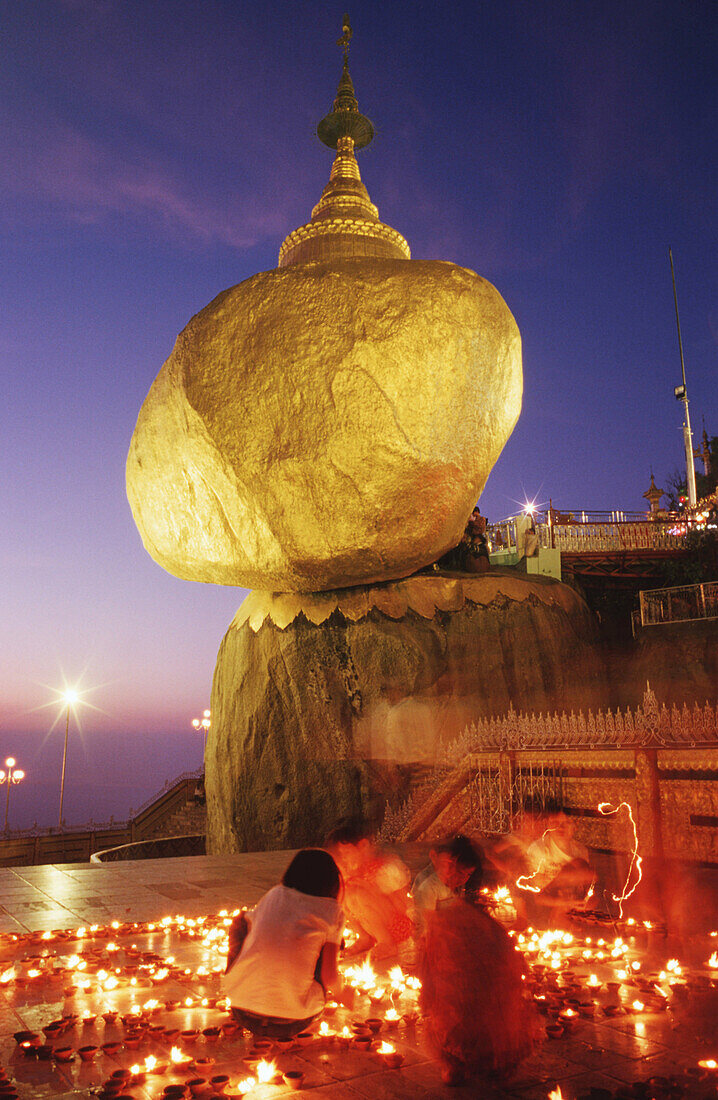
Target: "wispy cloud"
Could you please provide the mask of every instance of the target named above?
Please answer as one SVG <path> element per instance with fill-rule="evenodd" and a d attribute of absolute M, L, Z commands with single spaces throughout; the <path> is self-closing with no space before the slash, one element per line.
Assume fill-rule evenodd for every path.
<path fill-rule="evenodd" d="M 241 249 L 251 247 L 268 237 L 279 235 L 288 228 L 287 206 L 277 195 L 235 194 L 225 203 L 204 193 L 198 194 L 196 185 L 150 155 L 128 150 L 125 157 L 119 147 L 104 145 L 60 121 L 24 124 L 16 122 L 3 137 L 5 155 L 0 165 L 0 184 L 6 193 L 15 197 L 15 207 L 37 216 L 44 211 L 83 224 L 99 224 L 115 216 L 153 223 L 158 230 L 204 244 L 222 244 Z"/>

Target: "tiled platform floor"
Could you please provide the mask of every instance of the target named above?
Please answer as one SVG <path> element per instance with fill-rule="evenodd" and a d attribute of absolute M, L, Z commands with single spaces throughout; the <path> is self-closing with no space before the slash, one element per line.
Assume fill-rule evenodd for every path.
<path fill-rule="evenodd" d="M 677 1010 L 580 1020 L 560 1040 L 548 1041 L 505 1083 L 476 1082 L 452 1090 L 441 1084 L 438 1066 L 426 1050 L 421 1024 L 402 1028 L 389 1037 L 406 1059 L 400 1070 L 385 1070 L 376 1054 L 347 1051 L 317 1041 L 297 1051 L 273 1055 L 281 1069 L 300 1068 L 305 1075 L 302 1091 L 293 1094 L 307 1100 L 414 1100 L 421 1097 L 532 1098 L 544 1100 L 559 1083 L 565 1100 L 613 1096 L 637 1081 L 696 1071 L 699 1059 L 718 1058 L 718 992 L 708 980 L 706 943 L 693 943 L 695 967 L 705 975 Z M 272 852 L 224 857 L 198 857 L 103 865 L 73 865 L 0 869 L 0 933 L 20 933 L 109 923 L 154 920 L 179 912 L 190 918 L 255 902 L 280 876 L 288 860 L 287 853 Z M 156 1043 L 84 1064 L 79 1059 L 64 1065 L 21 1057 L 12 1035 L 20 1029 L 37 1030 L 66 1013 L 102 1008 L 97 998 L 65 997 L 62 980 L 18 987 L 0 986 L 0 1059 L 24 1100 L 67 1100 L 91 1095 L 115 1068 L 126 1067 L 152 1053 L 167 1056 L 167 1046 Z M 121 948 L 130 943 L 195 968 L 202 960 L 202 949 L 194 940 L 156 934 L 117 937 Z M 161 991 L 119 989 L 106 997 L 124 1012 L 133 999 L 183 1000 L 189 995 L 217 994 L 218 980 L 210 977 L 203 987 L 173 980 L 160 986 Z M 227 1072 L 234 1082 L 246 1073 L 242 1062 L 250 1041 L 231 1037 L 211 1046 L 199 1041 L 196 1055 L 215 1058 L 210 1075 Z M 205 1026 L 227 1018 L 216 1008 L 180 1008 L 157 1018 L 176 1027 Z M 89 1028 L 74 1027 L 60 1041 L 74 1047 L 122 1036 L 122 1028 L 99 1020 Z M 138 1100 L 160 1097 L 165 1085 L 184 1078 L 167 1075 L 147 1078 L 127 1092 Z M 718 1095 L 718 1075 L 683 1078 L 682 1096 Z M 24 943 L 22 954 L 77 951 L 77 941 Z M 250 1100 L 270 1100 L 289 1093 L 286 1085 L 266 1084 L 248 1094 Z M 16 955 L 8 935 L 0 936 L 0 976 Z M 653 943 L 655 968 L 665 965 L 669 944 Z M 633 1095 L 664 1096 L 659 1083 Z M 357 1006 L 347 1019 L 368 1014 Z M 122 950 L 115 957 L 126 962 Z"/>

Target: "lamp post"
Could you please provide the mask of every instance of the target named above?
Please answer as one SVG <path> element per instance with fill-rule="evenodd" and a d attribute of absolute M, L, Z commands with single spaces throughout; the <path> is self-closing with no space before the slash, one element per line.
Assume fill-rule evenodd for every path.
<path fill-rule="evenodd" d="M 66 723 L 61 772 L 60 796 L 59 819 L 58 828 L 62 829 L 65 774 L 68 740 L 70 713 L 72 705 L 77 702 L 79 697 L 77 692 L 73 689 L 68 689 L 63 693 L 62 697 L 67 706 L 66 715 Z"/>
<path fill-rule="evenodd" d="M 204 735 L 203 752 L 203 760 L 206 753 L 206 744 L 208 731 L 211 726 L 211 711 L 207 709 L 204 710 L 202 719 L 196 718 L 192 720 L 192 726 L 197 731 L 202 730 Z"/>
<path fill-rule="evenodd" d="M 0 770 L 0 785 L 6 782 L 7 788 L 6 803 L 4 825 L 4 831 L 8 832 L 8 820 L 10 789 L 12 785 L 16 785 L 24 779 L 25 775 L 24 771 L 16 768 L 16 760 L 12 757 L 8 757 L 5 761 L 7 772 Z"/>
<path fill-rule="evenodd" d="M 686 482 L 689 507 L 695 508 L 697 499 L 694 458 L 686 381 L 685 365 L 683 351 L 673 261 L 671 248 L 669 254 L 671 270 L 678 339 L 682 374 L 682 384 L 674 389 L 674 397 L 683 403 L 684 415 L 683 433 L 686 462 Z"/>

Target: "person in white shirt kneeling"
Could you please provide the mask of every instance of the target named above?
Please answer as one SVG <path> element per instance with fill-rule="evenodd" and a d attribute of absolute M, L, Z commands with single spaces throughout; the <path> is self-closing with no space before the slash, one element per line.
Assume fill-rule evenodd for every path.
<path fill-rule="evenodd" d="M 254 1034 L 270 1038 L 289 1039 L 306 1029 L 323 1011 L 329 990 L 339 988 L 337 960 L 343 932 L 344 918 L 340 903 L 343 891 L 342 877 L 332 855 L 321 849 L 306 849 L 299 852 L 290 863 L 280 884 L 268 891 L 254 908 L 236 917 L 230 929 L 228 960 L 223 982 L 223 992 L 229 999 L 234 1020 Z"/>

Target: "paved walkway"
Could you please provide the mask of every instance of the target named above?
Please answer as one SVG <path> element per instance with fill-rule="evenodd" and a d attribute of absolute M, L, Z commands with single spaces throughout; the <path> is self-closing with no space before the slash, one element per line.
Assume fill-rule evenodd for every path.
<path fill-rule="evenodd" d="M 166 1029 L 202 1028 L 226 1022 L 229 1017 L 215 1003 L 220 985 L 211 967 L 221 961 L 186 922 L 161 932 L 145 925 L 179 913 L 190 919 L 255 902 L 279 878 L 288 861 L 288 853 L 274 852 L 222 857 L 192 857 L 97 866 L 88 864 L 0 869 L 0 1061 L 23 1100 L 68 1100 L 93 1095 L 112 1074 L 153 1056 L 166 1065 L 172 1045 L 182 1041 Z M 552 948 L 562 959 L 558 986 L 553 982 L 551 960 L 542 963 L 535 944 L 527 959 L 548 969 L 533 971 L 533 988 L 553 1018 L 561 1011 L 566 1030 L 560 1038 L 546 1041 L 508 1083 L 481 1082 L 451 1090 L 441 1084 L 438 1067 L 427 1051 L 421 1022 L 403 1021 L 396 1030 L 382 1033 L 405 1058 L 400 1069 L 388 1069 L 379 1055 L 318 1038 L 296 1050 L 270 1052 L 280 1071 L 303 1072 L 302 1088 L 294 1095 L 309 1100 L 414 1100 L 421 1097 L 543 1100 L 560 1084 L 564 1100 L 684 1096 L 693 1100 L 718 1094 L 716 1071 L 698 1066 L 699 1060 L 718 1059 L 718 984 L 708 963 L 709 951 L 718 949 L 718 938 L 690 944 L 682 974 L 672 971 L 659 978 L 674 947 L 643 928 L 622 958 L 584 959 L 583 951 L 597 952 L 596 935 Z M 190 1071 L 203 1079 L 225 1073 L 231 1078 L 227 1096 L 248 1072 L 249 1037 L 224 1036 L 214 1043 L 202 1035 L 183 1049 L 199 1060 Z M 145 1006 L 154 999 L 159 1006 L 141 1010 L 147 1021 L 136 1048 L 125 1046 L 84 1063 L 76 1054 L 81 1046 L 127 1041 L 128 1024 L 101 1019 L 108 1007 L 127 1014 L 132 1004 Z M 74 1013 L 78 1016 L 47 1041 L 54 1048 L 67 1045 L 75 1052 L 70 1063 L 26 1056 L 12 1037 L 20 1029 L 36 1032 Z M 169 1083 L 184 1082 L 191 1072 L 165 1073 L 133 1080 L 123 1090 L 98 1094 L 157 1100 Z M 341 1008 L 327 1023 L 336 1029 L 381 1011 L 361 996 L 350 1014 Z M 247 1100 L 272 1100 L 291 1091 L 283 1078 L 254 1087 Z M 103 926 L 84 940 L 53 934 L 53 930 Z M 98 991 L 102 971 L 119 970 L 116 989 Z M 621 966 L 628 967 L 618 995 L 605 987 Z M 67 957 L 78 953 L 87 966 L 67 973 Z M 600 975 L 600 993 L 587 994 L 589 971 Z M 153 986 L 149 966 L 171 971 Z M 668 994 L 668 1011 L 654 988 L 654 979 Z M 595 1016 L 566 1007 L 594 1004 Z M 624 1007 L 611 1016 L 605 1008 L 619 1001 Z M 82 1024 L 83 1015 L 98 1013 L 93 1023 Z M 642 1010 L 630 1007 L 642 997 Z M 613 942 L 614 930 L 602 934 Z M 92 983 L 83 994 L 81 981 Z"/>
<path fill-rule="evenodd" d="M 281 876 L 289 859 L 286 852 L 267 852 L 230 857 L 191 857 L 105 863 L 100 865 L 88 863 L 0 868 L 0 933 L 7 933 L 76 927 L 80 925 L 104 924 L 112 920 L 146 921 L 180 911 L 188 916 L 196 916 L 242 905 L 253 905 Z"/>

